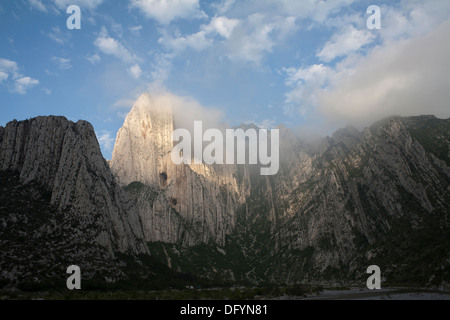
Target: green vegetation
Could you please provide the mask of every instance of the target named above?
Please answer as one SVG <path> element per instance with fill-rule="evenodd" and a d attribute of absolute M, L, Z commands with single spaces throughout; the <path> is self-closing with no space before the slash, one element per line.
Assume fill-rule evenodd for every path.
<path fill-rule="evenodd" d="M 147 197 L 147 199 L 152 205 L 154 201 L 155 201 L 159 194 L 158 190 L 152 187 L 146 185 L 140 182 L 132 182 L 132 183 L 125 187 L 124 189 L 128 192 L 135 196 L 143 195 Z"/>
<path fill-rule="evenodd" d="M 412 137 L 420 143 L 426 151 L 431 153 L 438 158 L 444 160 L 450 167 L 450 120 L 443 120 L 432 117 L 419 117 L 415 118 L 409 118 L 409 123 L 408 130 Z"/>
<path fill-rule="evenodd" d="M 359 263 L 369 265 L 374 264 L 379 266 L 383 271 L 383 276 L 385 279 L 385 285 L 401 285 L 423 287 L 437 285 L 450 277 L 450 270 L 446 267 L 448 256 L 448 248 L 450 248 L 450 235 L 448 231 L 449 226 L 435 217 L 433 213 L 420 213 L 420 228 L 414 227 L 417 222 L 409 220 L 409 217 L 400 217 L 392 222 L 392 229 L 386 234 L 380 235 L 377 243 L 372 245 L 359 242 L 360 250 L 376 252 L 376 255 L 369 260 L 364 259 Z"/>
<path fill-rule="evenodd" d="M 115 259 L 106 259 L 90 240 L 71 246 L 70 241 L 77 231 L 95 230 L 99 227 L 82 225 L 82 220 L 51 206 L 51 193 L 35 181 L 23 186 L 17 173 L 0 171 L 0 192 L 7 195 L 0 205 L 0 234 L 1 266 L 5 269 L 20 264 L 29 269 L 31 260 L 40 273 L 21 275 L 13 285 L 24 292 L 12 293 L 5 290 L 12 286 L 7 279 L 0 279 L 0 288 L 7 297 L 15 299 L 43 297 L 47 299 L 235 299 L 239 300 L 315 294 L 319 289 L 302 285 L 284 285 L 315 280 L 346 284 L 349 279 L 363 283 L 367 277 L 364 269 L 372 263 L 381 266 L 384 285 L 436 286 L 450 279 L 448 264 L 450 241 L 450 219 L 445 192 L 436 192 L 430 177 L 439 179 L 439 186 L 444 186 L 449 177 L 430 176 L 422 172 L 415 156 L 409 159 L 406 151 L 399 155 L 411 170 L 408 176 L 424 187 L 434 211 L 426 211 L 409 186 L 401 179 L 400 174 L 381 162 L 372 173 L 363 171 L 371 161 L 377 161 L 377 147 L 361 153 L 361 161 L 356 165 L 347 158 L 341 159 L 341 148 L 348 157 L 352 155 L 345 145 L 331 147 L 321 158 L 314 159 L 314 165 L 321 175 L 315 175 L 287 195 L 287 201 L 274 200 L 271 193 L 279 192 L 275 178 L 260 177 L 259 167 L 250 167 L 252 189 L 245 204 L 236 211 L 236 227 L 221 247 L 211 242 L 187 248 L 182 235 L 179 244 L 147 243 L 152 256 L 116 255 Z M 449 153 L 449 122 L 431 117 L 423 117 L 402 119 L 395 117 L 380 121 L 370 129 L 374 132 L 394 120 L 402 121 L 413 138 L 423 146 L 425 150 L 450 164 Z M 82 258 L 91 265 L 91 272 L 82 280 L 82 292 L 70 292 L 64 289 L 66 283 L 55 277 L 55 272 L 66 276 L 64 268 L 71 263 L 68 252 L 89 252 Z M 135 181 L 123 189 L 146 204 L 165 196 L 161 191 Z M 340 216 L 340 212 L 325 212 L 338 202 L 346 209 L 342 219 L 349 224 L 340 229 L 340 222 L 334 225 L 316 213 Z M 200 229 L 172 209 L 173 219 L 177 219 L 182 230 L 194 238 L 201 238 Z M 317 241 L 311 247 L 298 240 L 313 228 L 312 222 L 321 227 Z M 317 186 L 329 173 L 335 173 L 343 194 L 336 198 L 333 184 Z M 338 254 L 347 263 L 333 261 L 333 266 L 318 266 L 316 261 L 328 254 L 335 260 L 337 245 L 342 245 Z M 381 179 L 375 179 L 376 189 L 363 177 L 363 173 L 376 175 L 382 170 Z M 333 231 L 347 232 L 353 226 L 349 236 L 338 244 Z M 390 202 L 391 198 L 380 199 L 380 187 L 390 191 L 395 203 Z M 220 187 L 220 200 L 227 199 L 228 193 L 225 187 Z M 236 176 L 241 183 L 244 178 L 243 167 L 239 167 Z M 120 273 L 112 284 L 105 277 Z M 288 210 L 295 215 L 289 217 L 282 215 Z M 346 170 L 351 182 L 344 180 Z M 350 183 L 355 187 L 350 195 Z M 441 165 L 430 163 L 437 168 Z M 320 233 L 330 229 L 330 233 Z"/>
<path fill-rule="evenodd" d="M 318 245 L 320 249 L 325 251 L 329 251 L 336 247 L 336 243 L 333 236 L 328 234 L 325 234 L 321 236 L 318 241 Z"/>
<path fill-rule="evenodd" d="M 173 289 L 157 291 L 143 290 L 92 290 L 84 289 L 77 291 L 71 291 L 66 289 L 45 291 L 38 292 L 32 291 L 0 291 L 0 299 L 23 300 L 39 299 L 50 300 L 253 300 L 277 298 L 282 296 L 295 297 L 301 297 L 314 296 L 321 292 L 323 288 L 319 286 L 307 286 L 299 284 L 294 284 L 296 285 L 279 287 L 237 287 L 221 288 L 201 289 L 197 288 L 193 289 Z"/>

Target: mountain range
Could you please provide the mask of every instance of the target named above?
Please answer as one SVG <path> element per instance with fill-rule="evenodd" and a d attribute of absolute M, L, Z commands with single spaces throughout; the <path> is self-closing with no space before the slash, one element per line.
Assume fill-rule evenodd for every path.
<path fill-rule="evenodd" d="M 78 265 L 81 269 L 83 282 L 88 288 L 131 287 L 159 288 L 190 283 L 281 284 L 312 283 L 332 285 L 365 285 L 367 267 L 374 264 L 381 268 L 383 284 L 449 288 L 450 282 L 450 121 L 431 116 L 391 117 L 377 122 L 361 131 L 351 127 L 341 129 L 313 146 L 295 135 L 292 130 L 280 125 L 280 170 L 276 176 L 261 176 L 259 165 L 220 165 L 190 164 L 176 165 L 171 161 L 172 133 L 178 126 L 178 116 L 169 103 L 161 103 L 145 93 L 138 99 L 118 133 L 111 161 L 103 158 L 93 127 L 86 121 L 72 122 L 63 117 L 39 117 L 23 121 L 13 121 L 0 128 L 0 288 L 42 289 L 65 286 L 67 266 Z M 242 125 L 243 130 L 255 126 Z"/>

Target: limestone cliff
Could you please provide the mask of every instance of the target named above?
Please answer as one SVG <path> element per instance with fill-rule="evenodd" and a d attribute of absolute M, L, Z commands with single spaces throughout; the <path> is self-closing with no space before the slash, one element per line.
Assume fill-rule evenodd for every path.
<path fill-rule="evenodd" d="M 92 126 L 86 122 L 73 123 L 61 117 L 42 117 L 20 122 L 14 121 L 0 128 L 0 242 L 0 280 L 19 282 L 23 279 L 60 278 L 69 264 L 80 264 L 87 276 L 112 281 L 130 276 L 129 260 L 123 259 L 123 254 L 135 256 L 132 265 L 141 274 L 135 279 L 160 279 L 160 274 L 145 266 L 150 260 L 173 270 L 208 278 L 236 281 L 295 283 L 299 281 L 361 285 L 365 283 L 367 265 L 380 265 L 384 277 L 389 283 L 423 286 L 448 286 L 450 282 L 450 121 L 428 116 L 404 118 L 394 117 L 383 120 L 361 131 L 351 127 L 339 130 L 313 147 L 304 142 L 284 126 L 280 126 L 280 170 L 276 176 L 261 176 L 258 165 L 174 165 L 171 159 L 173 129 L 177 128 L 177 118 L 170 104 L 157 102 L 146 94 L 139 98 L 118 133 L 112 160 L 109 164 L 103 159 Z"/>
<path fill-rule="evenodd" d="M 295 281 L 300 278 L 312 281 L 319 279 L 352 280 L 365 278 L 361 271 L 365 265 L 376 264 L 380 265 L 390 280 L 404 283 L 416 281 L 426 285 L 447 282 L 450 274 L 446 272 L 436 274 L 435 270 L 445 270 L 449 268 L 450 254 L 445 248 L 450 244 L 449 232 L 450 228 L 450 177 L 448 152 L 450 144 L 450 122 L 432 117 L 399 118 L 395 117 L 377 123 L 361 132 L 351 127 L 337 131 L 332 137 L 324 139 L 319 152 L 308 153 L 307 148 L 302 148 L 299 139 L 290 139 L 285 132 L 281 148 L 286 160 L 279 174 L 265 181 L 255 175 L 252 182 L 252 194 L 255 186 L 260 186 L 258 198 L 251 207 L 252 197 L 247 200 L 252 217 L 262 224 L 270 217 L 271 225 L 250 236 L 260 238 L 259 244 L 253 244 L 256 260 L 265 261 L 260 277 L 272 277 L 281 281 Z M 262 245 L 266 249 L 264 255 L 256 249 Z"/>
<path fill-rule="evenodd" d="M 2 247 L 2 272 L 4 277 L 12 279 L 24 274 L 17 272 L 17 267 L 23 268 L 24 273 L 34 274 L 39 271 L 37 266 L 45 266 L 50 277 L 56 264 L 61 271 L 73 264 L 78 264 L 87 278 L 104 270 L 106 276 L 114 278 L 122 275 L 114 261 L 117 254 L 143 254 L 149 252 L 145 243 L 139 216 L 133 204 L 122 189 L 115 181 L 106 162 L 102 156 L 93 128 L 89 123 L 82 121 L 74 123 L 63 117 L 40 117 L 29 120 L 9 122 L 6 127 L 0 129 L 0 169 L 2 180 L 2 201 L 0 223 L 0 243 Z M 21 241 L 17 242 L 15 237 L 20 237 Z"/>
<path fill-rule="evenodd" d="M 233 166 L 177 165 L 172 163 L 171 152 L 173 147 L 172 134 L 175 128 L 175 118 L 170 103 L 156 103 L 149 94 L 143 94 L 136 102 L 118 133 L 110 165 L 112 171 L 123 186 L 127 186 L 134 182 L 143 184 L 147 188 L 133 189 L 135 194 L 147 241 L 159 241 L 175 243 L 180 241 L 187 245 L 212 242 L 224 245 L 226 235 L 230 234 L 234 226 L 234 214 L 239 203 L 238 185 L 234 175 L 237 169 Z"/>
<path fill-rule="evenodd" d="M 280 172 L 275 176 L 261 177 L 257 168 L 245 165 L 233 167 L 235 181 L 223 185 L 230 191 L 237 190 L 239 205 L 233 216 L 233 227 L 226 243 L 216 242 L 220 249 L 211 245 L 203 258 L 209 262 L 202 264 L 195 248 L 166 246 L 163 251 L 165 256 L 179 256 L 181 250 L 186 261 L 178 265 L 172 262 L 172 267 L 182 270 L 193 263 L 199 271 L 212 277 L 218 273 L 229 280 L 246 279 L 257 281 L 271 280 L 280 282 L 321 281 L 337 283 L 362 282 L 365 276 L 364 268 L 372 264 L 380 265 L 391 282 L 426 285 L 439 285 L 449 282 L 450 255 L 447 249 L 450 244 L 449 232 L 450 228 L 450 173 L 449 163 L 450 127 L 449 120 L 440 120 L 433 117 L 400 118 L 394 117 L 377 123 L 363 131 L 348 127 L 338 131 L 313 148 L 304 143 L 287 128 L 280 126 Z M 212 182 L 214 167 L 203 166 L 202 176 Z M 167 243 L 178 244 L 180 239 L 173 238 Z M 154 253 L 159 251 L 158 245 L 153 244 Z M 223 254 L 227 259 L 223 264 Z"/>

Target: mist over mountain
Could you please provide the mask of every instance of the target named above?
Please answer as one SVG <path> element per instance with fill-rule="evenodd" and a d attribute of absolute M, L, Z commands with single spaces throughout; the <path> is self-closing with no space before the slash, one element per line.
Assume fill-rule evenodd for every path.
<path fill-rule="evenodd" d="M 0 176 L 2 183 L 0 214 L 0 279 L 2 286 L 13 287 L 25 283 L 65 283 L 65 269 L 72 264 L 79 265 L 85 278 L 107 283 L 142 278 L 151 286 L 154 277 L 188 275 L 193 279 L 208 279 L 226 282 L 291 284 L 299 282 L 330 284 L 365 284 L 367 266 L 375 264 L 381 267 L 384 283 L 417 286 L 449 287 L 450 279 L 450 121 L 430 116 L 386 118 L 361 131 L 351 127 L 339 130 L 312 149 L 288 128 L 280 125 L 280 170 L 276 176 L 261 176 L 256 165 L 174 165 L 171 159 L 172 133 L 180 124 L 176 117 L 179 110 L 168 102 L 145 94 L 138 99 L 118 133 L 111 162 L 103 160 L 92 126 L 86 122 L 74 123 L 60 117 L 40 117 L 20 122 L 14 121 L 0 128 Z"/>

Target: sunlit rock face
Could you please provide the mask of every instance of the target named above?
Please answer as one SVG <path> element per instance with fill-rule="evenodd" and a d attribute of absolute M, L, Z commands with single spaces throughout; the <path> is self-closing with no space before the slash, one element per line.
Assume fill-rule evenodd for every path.
<path fill-rule="evenodd" d="M 154 100 L 149 94 L 143 94 L 136 102 L 118 133 L 110 165 L 112 171 L 123 186 L 127 186 L 134 182 L 139 182 L 146 186 L 146 192 L 137 191 L 138 205 L 147 241 L 182 242 L 189 245 L 212 242 L 224 245 L 226 235 L 231 233 L 235 223 L 235 210 L 243 201 L 236 178 L 237 166 L 175 165 L 172 160 L 171 154 L 173 147 L 172 134 L 175 129 L 175 116 L 169 100 Z"/>
<path fill-rule="evenodd" d="M 293 282 L 302 279 L 354 279 L 363 277 L 359 271 L 365 265 L 401 256 L 411 261 L 411 265 L 420 266 L 422 258 L 402 247 L 405 238 L 419 246 L 429 232 L 437 234 L 433 252 L 447 243 L 442 232 L 449 229 L 449 186 L 450 176 L 448 152 L 449 138 L 448 120 L 440 120 L 433 117 L 392 118 L 381 121 L 362 131 L 350 127 L 340 130 L 313 146 L 304 142 L 289 129 L 280 124 L 280 169 L 277 175 L 262 177 L 256 167 L 245 165 L 174 165 L 171 160 L 172 134 L 177 125 L 170 105 L 157 102 L 147 95 L 143 95 L 131 111 L 118 135 L 111 168 L 124 186 L 138 180 L 146 188 L 131 188 L 137 201 L 146 239 L 151 242 L 160 242 L 191 247 L 202 243 L 223 246 L 225 255 L 228 248 L 239 248 L 243 261 L 254 261 L 246 273 L 238 275 L 232 265 L 222 266 L 212 263 L 204 266 L 206 274 L 212 265 L 233 279 L 240 278 L 258 281 L 262 279 Z M 445 267 L 449 261 L 448 253 L 432 258 L 437 268 Z M 180 252 L 164 251 L 167 256 Z M 413 266 L 404 273 L 415 273 Z"/>

